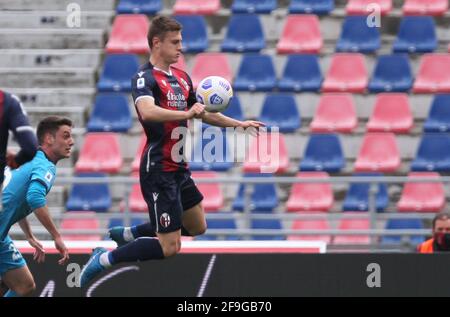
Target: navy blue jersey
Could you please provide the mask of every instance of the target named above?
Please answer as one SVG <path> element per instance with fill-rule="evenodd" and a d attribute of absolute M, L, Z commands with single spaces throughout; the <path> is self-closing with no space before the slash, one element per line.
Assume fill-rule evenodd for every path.
<path fill-rule="evenodd" d="M 18 165 L 21 165 L 33 158 L 36 152 L 38 145 L 37 139 L 19 99 L 15 96 L 0 90 L 0 184 L 2 184 L 4 176 L 4 170 L 6 163 L 6 153 L 9 131 L 12 131 L 21 148 L 20 152 L 16 155 L 15 159 Z"/>
<path fill-rule="evenodd" d="M 156 105 L 165 109 L 177 111 L 186 111 L 196 103 L 196 99 L 191 80 L 187 73 L 175 67 L 171 67 L 171 72 L 167 73 L 154 67 L 149 62 L 141 67 L 137 74 L 132 78 L 132 94 L 135 105 L 140 98 L 153 97 Z M 137 109 L 139 119 L 144 129 L 147 138 L 147 142 L 141 157 L 141 170 L 150 171 L 150 170 L 175 171 L 187 170 L 187 165 L 185 161 L 174 161 L 171 154 L 173 146 L 179 142 L 184 142 L 182 136 L 175 138 L 172 137 L 172 131 L 179 127 L 187 127 L 187 120 L 164 122 L 144 122 Z M 175 151 L 178 151 L 178 157 L 183 157 L 184 146 L 179 147 L 179 143 Z"/>

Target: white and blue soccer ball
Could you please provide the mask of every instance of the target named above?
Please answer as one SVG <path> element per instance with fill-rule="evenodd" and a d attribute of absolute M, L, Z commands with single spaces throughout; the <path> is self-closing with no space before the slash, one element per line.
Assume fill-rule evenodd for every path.
<path fill-rule="evenodd" d="M 220 112 L 225 110 L 228 106 L 233 96 L 233 92 L 231 84 L 225 79 L 221 77 L 217 76 L 210 76 L 203 79 L 199 84 L 196 91 L 196 95 L 197 101 L 205 106 L 205 110 L 211 112 Z"/>

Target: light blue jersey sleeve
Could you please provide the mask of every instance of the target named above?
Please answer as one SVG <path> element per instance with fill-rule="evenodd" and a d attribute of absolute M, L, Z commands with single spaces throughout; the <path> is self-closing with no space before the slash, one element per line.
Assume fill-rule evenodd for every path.
<path fill-rule="evenodd" d="M 51 165 L 46 162 L 42 160 L 40 160 L 36 162 L 36 163 L 33 167 L 30 177 L 31 185 L 33 181 L 37 181 L 46 187 L 46 195 L 50 191 L 52 187 L 55 180 L 56 173 L 56 169 L 54 165 Z"/>

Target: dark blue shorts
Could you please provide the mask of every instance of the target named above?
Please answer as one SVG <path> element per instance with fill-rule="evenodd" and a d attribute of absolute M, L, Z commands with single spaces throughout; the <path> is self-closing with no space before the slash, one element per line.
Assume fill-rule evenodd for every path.
<path fill-rule="evenodd" d="M 171 172 L 151 171 L 148 173 L 141 173 L 140 178 L 140 183 L 143 196 L 148 206 L 150 221 L 156 233 L 166 233 L 173 232 L 180 229 L 182 225 L 182 218 L 183 212 L 195 206 L 203 200 L 203 196 L 198 189 L 191 177 L 190 171 Z"/>

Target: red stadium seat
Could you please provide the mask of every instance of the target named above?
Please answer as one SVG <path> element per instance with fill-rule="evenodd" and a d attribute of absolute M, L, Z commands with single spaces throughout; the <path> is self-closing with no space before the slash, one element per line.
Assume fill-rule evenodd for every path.
<path fill-rule="evenodd" d="M 370 230 L 370 224 L 368 219 L 341 219 L 337 228 L 342 231 L 349 230 Z M 334 244 L 370 244 L 370 239 L 368 235 L 339 235 L 334 237 Z M 345 214 L 351 214 L 350 212 Z M 360 214 L 362 213 L 357 213 Z"/>
<path fill-rule="evenodd" d="M 114 133 L 87 133 L 85 136 L 84 143 L 81 149 L 79 157 L 74 170 L 78 173 L 100 172 L 107 173 L 118 173 L 122 167 L 123 161 L 119 145 L 118 134 Z"/>
<path fill-rule="evenodd" d="M 437 16 L 444 15 L 448 9 L 449 5 L 448 0 L 406 0 L 403 6 L 403 11 L 404 15 L 428 15 Z"/>
<path fill-rule="evenodd" d="M 355 172 L 394 172 L 400 167 L 401 161 L 394 134 L 390 133 L 367 133 L 365 136 L 356 161 L 355 164 Z"/>
<path fill-rule="evenodd" d="M 342 94 L 326 94 L 322 95 L 313 120 L 310 126 L 312 132 L 317 133 L 327 133 L 332 132 L 351 133 L 357 126 L 357 118 L 353 98 L 351 94 L 344 93 Z"/>
<path fill-rule="evenodd" d="M 334 55 L 323 85 L 323 92 L 345 92 L 360 93 L 364 92 L 368 84 L 368 75 L 365 63 L 364 55 L 357 53 L 339 53 Z"/>
<path fill-rule="evenodd" d="M 253 138 L 249 148 L 248 154 L 245 159 L 243 170 L 244 173 L 285 173 L 289 166 L 289 160 L 287 152 L 285 140 L 283 134 L 273 132 L 271 133 L 261 133 L 257 138 Z"/>
<path fill-rule="evenodd" d="M 403 133 L 407 133 L 412 129 L 414 120 L 410 108 L 407 94 L 399 93 L 383 93 L 377 95 L 374 109 L 367 125 L 367 132 L 384 132 Z"/>
<path fill-rule="evenodd" d="M 393 5 L 392 4 L 392 0 L 349 0 L 346 7 L 346 11 L 348 15 L 367 15 L 373 12 L 373 4 L 378 5 L 381 10 L 381 15 L 385 15 L 389 13 L 392 9 Z"/>
<path fill-rule="evenodd" d="M 129 205 L 130 211 L 135 212 L 148 212 L 148 206 L 142 194 L 142 193 L 139 181 L 137 184 L 133 184 L 129 199 Z M 131 176 L 137 178 L 138 178 L 140 174 L 136 173 Z"/>
<path fill-rule="evenodd" d="M 305 220 L 295 220 L 292 225 L 291 230 L 315 230 L 320 231 L 325 230 L 329 230 L 330 228 L 326 215 L 324 215 L 323 219 Z M 310 240 L 317 241 L 323 241 L 326 243 L 330 243 L 332 237 L 328 235 L 298 235 L 292 234 L 287 236 L 287 240 L 299 240 L 312 241 Z"/>
<path fill-rule="evenodd" d="M 444 187 L 442 183 L 414 183 L 405 183 L 401 197 L 397 205 L 398 212 L 439 212 L 444 209 L 446 201 Z M 439 179 L 440 175 L 435 172 L 411 172 L 408 177 L 412 179 L 423 178 L 433 178 Z"/>
<path fill-rule="evenodd" d="M 210 0 L 206 1 L 202 0 L 177 0 L 173 9 L 174 10 L 174 14 L 179 15 L 187 14 L 206 15 L 211 15 L 216 14 L 220 7 L 220 0 Z"/>
<path fill-rule="evenodd" d="M 319 53 L 323 45 L 322 37 L 320 31 L 320 25 L 318 17 L 315 15 L 288 15 L 281 38 L 277 45 L 277 52 L 280 54 L 307 53 Z"/>
<path fill-rule="evenodd" d="M 149 21 L 146 15 L 140 14 L 132 14 L 128 15 L 117 15 L 114 21 L 109 40 L 106 46 L 106 53 L 124 53 L 147 54 L 149 50 L 147 34 L 149 27 Z"/>
<path fill-rule="evenodd" d="M 413 88 L 414 93 L 450 93 L 450 54 L 429 53 L 424 55 L 422 58 L 418 73 Z"/>
<path fill-rule="evenodd" d="M 211 76 L 218 76 L 222 77 L 226 79 L 231 83 L 233 78 L 231 68 L 226 54 L 222 53 L 201 53 L 196 55 L 193 68 L 191 77 L 193 82 L 194 88 L 196 88 L 199 82 L 206 77 Z"/>
<path fill-rule="evenodd" d="M 138 149 L 136 152 L 134 159 L 132 163 L 132 172 L 138 172 L 140 167 L 140 164 L 141 156 L 144 150 L 146 144 L 147 138 L 144 132 L 141 136 L 140 139 Z"/>
<path fill-rule="evenodd" d="M 95 212 L 84 212 L 72 211 L 66 215 L 68 216 L 62 220 L 60 226 L 61 229 L 99 229 L 100 227 L 99 222 L 95 215 Z M 64 240 L 69 240 L 99 241 L 101 240 L 101 236 L 97 234 L 91 234 L 93 235 L 86 234 L 78 235 L 68 234 L 70 235 L 64 234 L 63 237 Z M 75 214 L 80 215 L 84 215 L 84 219 L 73 218 L 69 215 L 73 215 Z"/>
<path fill-rule="evenodd" d="M 206 212 L 216 212 L 222 209 L 224 203 L 224 199 L 222 191 L 219 183 L 196 183 L 197 187 L 204 197 L 202 204 Z M 218 177 L 218 174 L 216 172 L 208 171 L 200 171 L 196 172 L 192 172 L 192 177 L 194 180 L 199 179 L 213 179 Z"/>
<path fill-rule="evenodd" d="M 334 199 L 332 187 L 330 183 L 294 183 L 292 189 L 286 204 L 286 209 L 288 212 L 307 211 L 313 210 L 314 211 L 329 211 L 333 205 Z M 329 177 L 327 172 L 301 172 L 297 174 L 297 178 L 309 178 L 328 179 Z"/>

